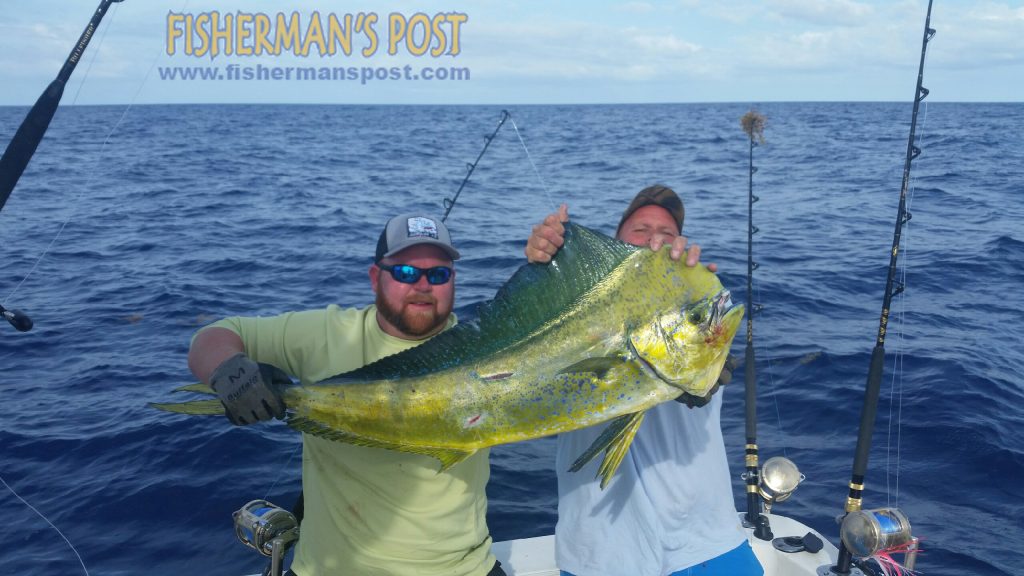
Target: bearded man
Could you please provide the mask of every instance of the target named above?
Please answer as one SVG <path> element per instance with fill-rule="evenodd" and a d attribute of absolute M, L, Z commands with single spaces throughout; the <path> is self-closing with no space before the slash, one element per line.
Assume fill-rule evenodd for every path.
<path fill-rule="evenodd" d="M 420 344 L 457 323 L 452 311 L 454 299 L 455 261 L 460 257 L 443 222 L 421 214 L 403 214 L 389 220 L 379 238 L 368 280 L 377 298 L 372 306 L 342 309 L 338 305 L 264 318 L 228 318 L 204 328 L 193 338 L 188 361 L 193 374 L 216 390 L 230 420 L 237 426 L 284 416 L 285 408 L 274 385 L 293 376 L 309 384 L 343 373 Z M 486 504 L 485 486 L 489 478 L 489 450 L 484 449 L 442 473 L 436 460 L 426 456 L 346 444 L 303 434 L 303 517 L 300 528 L 301 535 L 289 575 L 302 576 L 347 575 L 373 576 L 416 575 L 505 576 L 490 550 L 492 541 L 485 522 Z"/>

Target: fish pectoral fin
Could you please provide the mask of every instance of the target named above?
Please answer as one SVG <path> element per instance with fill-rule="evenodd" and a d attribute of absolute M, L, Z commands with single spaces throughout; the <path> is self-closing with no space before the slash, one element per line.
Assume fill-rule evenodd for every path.
<path fill-rule="evenodd" d="M 609 447 L 597 474 L 602 477 L 600 487 L 604 489 L 614 474 L 628 450 L 644 418 L 644 412 L 638 412 L 633 414 L 621 434 L 615 438 Z"/>
<path fill-rule="evenodd" d="M 188 392 L 201 394 L 215 396 L 216 392 L 207 384 L 200 382 L 198 382 L 193 384 L 182 386 L 173 390 L 173 392 Z"/>
<path fill-rule="evenodd" d="M 305 417 L 291 416 L 287 420 L 287 424 L 295 430 L 333 441 L 342 442 L 358 446 L 373 448 L 378 448 L 415 454 L 436 458 L 442 464 L 438 472 L 443 472 L 462 461 L 475 454 L 476 450 L 461 450 L 445 447 L 438 447 L 407 444 L 363 436 L 350 432 L 332 428 L 320 422 Z"/>
<path fill-rule="evenodd" d="M 224 406 L 219 400 L 213 399 L 207 400 L 199 400 L 177 403 L 147 403 L 148 406 L 159 410 L 176 413 L 191 415 L 224 415 Z"/>
<path fill-rule="evenodd" d="M 592 373 L 599 379 L 603 379 L 612 368 L 623 363 L 623 359 L 616 357 L 609 357 L 595 357 L 587 358 L 561 370 L 558 374 L 563 375 L 586 373 Z"/>
<path fill-rule="evenodd" d="M 619 466 L 644 418 L 645 412 L 641 411 L 616 418 L 593 443 L 570 467 L 570 471 L 577 472 L 600 452 L 605 451 L 605 456 L 599 468 L 597 475 L 601 477 L 601 488 L 604 489 Z"/>

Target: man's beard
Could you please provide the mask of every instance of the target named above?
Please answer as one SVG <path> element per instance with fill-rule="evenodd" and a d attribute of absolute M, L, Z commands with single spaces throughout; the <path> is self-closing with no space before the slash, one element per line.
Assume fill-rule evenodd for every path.
<path fill-rule="evenodd" d="M 413 297 L 410 301 L 404 302 L 397 308 L 392 306 L 379 292 L 376 298 L 377 309 L 386 320 L 404 334 L 414 337 L 425 337 L 447 323 L 451 308 L 442 311 L 438 309 L 438 301 L 433 298 Z M 408 303 L 428 302 L 434 305 L 428 310 L 415 310 L 408 307 Z"/>

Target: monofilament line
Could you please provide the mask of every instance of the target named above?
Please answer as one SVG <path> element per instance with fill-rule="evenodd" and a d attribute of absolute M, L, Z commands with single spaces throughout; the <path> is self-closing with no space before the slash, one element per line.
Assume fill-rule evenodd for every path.
<path fill-rule="evenodd" d="M 89 173 L 86 183 L 80 187 L 68 213 L 55 235 L 28 272 L 0 304 L 6 304 L 9 299 L 15 295 L 22 286 L 34 273 L 41 263 L 52 249 L 77 211 L 85 192 L 95 180 L 98 169 L 95 165 Z M 107 133 L 101 146 L 97 157 L 101 160 L 111 138 L 123 122 L 134 105 L 163 52 L 161 50 L 155 57 L 130 102 L 124 110 L 116 123 Z M 111 23 L 116 15 L 119 4 L 115 4 L 111 17 L 97 46 L 93 53 L 92 58 L 72 103 L 75 104 L 94 61 L 99 52 Z M 181 12 L 187 8 L 190 0 L 185 2 Z"/>
<path fill-rule="evenodd" d="M 86 576 L 89 576 L 89 573 L 80 554 L 61 530 L 54 525 L 49 519 L 33 506 L 24 499 L 0 476 L 0 482 L 22 503 L 48 524 L 53 530 L 57 532 L 76 556 Z"/>
<path fill-rule="evenodd" d="M 554 202 L 547 186 L 544 180 L 541 176 L 531 156 L 523 138 L 520 133 L 514 119 L 510 116 L 509 118 L 512 123 L 513 128 L 527 156 L 529 162 L 537 178 L 540 183 L 551 206 L 552 212 L 556 211 L 557 207 Z"/>
<path fill-rule="evenodd" d="M 886 452 L 886 460 L 887 506 L 899 507 L 900 487 L 903 394 L 904 390 L 903 372 L 904 356 L 904 329 L 907 292 L 901 292 L 898 303 L 899 309 L 896 315 L 896 331 L 897 337 L 896 352 L 893 362 L 892 380 L 890 386 L 890 397 L 888 435 L 888 446 Z M 900 283 L 906 288 L 910 256 L 910 220 L 904 223 L 906 230 L 902 237 Z M 922 150 L 926 149 L 924 141 L 927 131 L 927 121 L 929 104 L 925 100 L 920 132 L 917 136 L 917 147 Z M 906 211 L 910 213 L 916 189 L 917 174 L 911 174 L 906 201 Z M 895 463 L 890 465 L 890 453 L 893 449 L 893 422 L 895 422 Z M 894 487 L 889 487 L 889 476 L 894 478 Z M 926 44 L 925 57 L 929 53 Z M 896 413 L 893 418 L 894 409 Z"/>
<path fill-rule="evenodd" d="M 302 445 L 300 441 L 290 452 L 289 458 L 277 474 L 274 482 L 264 495 L 263 500 L 269 501 L 270 497 L 284 476 L 284 472 L 283 471 L 288 469 L 295 456 L 300 452 Z"/>

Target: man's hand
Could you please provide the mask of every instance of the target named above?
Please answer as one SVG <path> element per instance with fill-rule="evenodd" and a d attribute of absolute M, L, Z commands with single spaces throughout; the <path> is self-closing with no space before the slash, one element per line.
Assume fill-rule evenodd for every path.
<path fill-rule="evenodd" d="M 276 388 L 280 385 L 290 384 L 291 380 L 285 372 L 267 364 L 258 364 L 242 353 L 237 353 L 221 363 L 212 374 L 210 384 L 225 408 L 225 415 L 233 424 L 243 425 L 275 418 L 283 418 L 285 414 L 285 406 Z"/>
<path fill-rule="evenodd" d="M 563 223 L 569 220 L 567 204 L 562 204 L 557 212 L 548 215 L 543 222 L 533 227 L 531 235 L 528 240 L 525 249 L 525 254 L 529 263 L 547 263 L 551 260 L 564 243 L 565 230 Z"/>
<path fill-rule="evenodd" d="M 680 235 L 671 238 L 670 258 L 675 261 L 680 260 L 685 253 L 685 264 L 689 267 L 694 267 L 699 263 L 701 251 L 700 247 L 695 244 L 687 246 L 687 237 Z M 666 235 L 658 234 L 653 234 L 649 245 L 651 249 L 656 251 L 660 249 L 670 237 Z M 710 263 L 705 266 L 711 272 L 717 272 L 717 264 Z"/>

